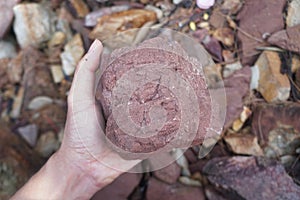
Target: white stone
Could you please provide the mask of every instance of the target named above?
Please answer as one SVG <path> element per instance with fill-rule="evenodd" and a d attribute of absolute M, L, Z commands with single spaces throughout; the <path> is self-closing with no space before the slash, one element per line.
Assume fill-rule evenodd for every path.
<path fill-rule="evenodd" d="M 65 45 L 64 52 L 60 55 L 62 62 L 63 72 L 64 70 L 65 75 L 69 76 L 73 74 L 76 68 L 76 67 L 84 53 L 83 43 L 81 38 L 79 34 L 76 34 L 72 39 L 72 40 Z"/>
<path fill-rule="evenodd" d="M 293 0 L 290 4 L 288 10 L 287 18 L 286 19 L 287 26 L 290 27 L 300 24 L 300 0 Z"/>
<path fill-rule="evenodd" d="M 36 97 L 30 101 L 28 105 L 28 109 L 33 110 L 37 110 L 45 106 L 53 103 L 53 101 L 50 97 L 44 96 L 40 96 Z"/>
<path fill-rule="evenodd" d="M 23 48 L 30 45 L 38 47 L 44 42 L 48 41 L 50 39 L 54 29 L 53 23 L 51 17 L 50 11 L 46 7 L 41 5 L 37 3 L 22 3 L 22 4 L 15 5 L 13 9 L 15 17 L 13 28 L 17 38 L 19 45 Z"/>

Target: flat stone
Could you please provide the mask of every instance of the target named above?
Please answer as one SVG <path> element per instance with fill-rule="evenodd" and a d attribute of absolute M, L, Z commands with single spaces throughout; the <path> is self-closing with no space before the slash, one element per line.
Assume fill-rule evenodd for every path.
<path fill-rule="evenodd" d="M 209 23 L 215 28 L 221 28 L 225 27 L 226 23 L 226 19 L 224 15 L 220 10 L 220 9 L 217 8 L 213 10 L 211 17 L 210 16 Z"/>
<path fill-rule="evenodd" d="M 257 61 L 256 60 L 255 66 L 257 66 L 259 71 L 259 76 L 258 87 L 257 89 L 262 95 L 267 102 L 269 102 L 284 101 L 288 99 L 290 94 L 290 82 L 287 76 L 288 75 L 281 74 L 280 71 L 281 65 L 281 61 L 279 56 L 278 53 L 270 51 L 264 51 L 260 56 Z"/>
<path fill-rule="evenodd" d="M 49 105 L 49 104 L 53 103 L 53 99 L 49 97 L 45 96 L 38 96 L 34 98 L 29 102 L 28 109 L 33 110 L 37 110 L 45 106 L 45 105 Z"/>
<path fill-rule="evenodd" d="M 0 59 L 5 58 L 12 58 L 16 56 L 17 54 L 15 44 L 10 40 L 0 40 Z"/>
<path fill-rule="evenodd" d="M 49 132 L 43 133 L 39 138 L 36 145 L 35 150 L 43 157 L 47 158 L 58 149 L 60 145 L 59 141 L 54 132 L 50 131 Z"/>
<path fill-rule="evenodd" d="M 263 151 L 262 150 L 258 144 L 258 140 L 256 136 L 248 134 L 231 134 L 223 138 L 232 151 L 237 154 L 241 154 L 250 155 L 261 156 L 263 155 Z"/>
<path fill-rule="evenodd" d="M 19 0 L 4 0 L 0 1 L 0 11 L 1 15 L 0 22 L 1 25 L 0 30 L 0 38 L 4 38 L 3 37 L 10 27 L 13 20 L 14 15 L 13 11 L 13 7 L 18 3 L 21 1 Z"/>
<path fill-rule="evenodd" d="M 268 42 L 272 44 L 280 47 L 284 49 L 298 53 L 300 52 L 300 39 L 299 41 L 300 35 L 300 25 L 295 25 L 297 26 L 289 27 L 285 30 L 282 30 L 272 34 L 268 40 Z"/>
<path fill-rule="evenodd" d="M 99 18 L 105 15 L 109 15 L 113 13 L 124 11 L 129 9 L 131 7 L 128 5 L 117 5 L 119 6 L 114 6 L 101 8 L 90 13 L 85 16 L 85 18 L 84 25 L 88 27 L 93 27 L 97 25 L 97 22 Z"/>
<path fill-rule="evenodd" d="M 294 0 L 290 2 L 288 9 L 288 11 L 286 19 L 286 23 L 288 27 L 291 27 L 296 25 L 300 25 L 300 11 L 299 13 L 300 7 L 300 0 Z"/>
<path fill-rule="evenodd" d="M 148 183 L 148 186 L 146 194 L 146 198 L 150 200 L 162 200 L 160 199 L 169 200 L 179 199 L 182 200 L 192 200 L 190 199 L 204 200 L 205 198 L 203 191 L 200 187 L 189 187 L 178 183 L 171 185 L 165 183 L 158 180 L 154 178 L 151 178 Z"/>
<path fill-rule="evenodd" d="M 102 41 L 106 44 L 110 46 L 114 46 L 117 38 L 114 36 L 122 34 L 125 31 L 123 40 L 117 42 L 132 43 L 135 37 L 136 32 L 127 31 L 125 30 L 131 29 L 138 28 L 142 27 L 145 23 L 150 22 L 156 21 L 157 19 L 156 13 L 152 11 L 140 9 L 131 9 L 129 10 L 123 11 L 104 16 L 99 19 L 97 24 L 90 34 L 89 37 L 92 39 L 98 39 Z M 113 42 L 108 40 L 114 38 Z"/>
<path fill-rule="evenodd" d="M 176 162 L 174 162 L 172 163 L 166 167 L 163 168 L 155 171 L 153 173 L 155 177 L 167 183 L 171 184 L 176 183 L 176 182 L 180 175 L 181 169 Z"/>
<path fill-rule="evenodd" d="M 75 70 L 77 65 L 84 54 L 85 50 L 84 49 L 82 40 L 80 35 L 78 34 L 76 34 L 72 39 L 71 41 L 66 44 L 64 48 L 64 52 L 60 55 L 62 61 L 62 65 L 64 73 L 68 76 L 72 75 L 73 74 Z"/>
<path fill-rule="evenodd" d="M 215 158 L 209 161 L 204 168 L 204 171 L 211 183 L 218 186 L 218 188 L 222 188 L 228 192 L 235 195 L 235 198 L 230 199 L 244 199 L 248 200 L 257 199 L 265 200 L 274 199 L 299 199 L 300 193 L 300 187 L 295 184 L 290 176 L 286 172 L 283 166 L 275 161 L 271 161 L 265 158 L 261 157 L 258 158 L 252 157 L 234 156 L 236 157 L 231 157 Z"/>
<path fill-rule="evenodd" d="M 32 147 L 34 147 L 36 143 L 38 134 L 38 128 L 35 124 L 31 124 L 23 127 L 18 128 L 17 130 L 21 137 Z"/>
<path fill-rule="evenodd" d="M 260 0 L 246 0 L 242 8 L 237 17 L 239 21 L 239 26 L 238 37 L 241 41 L 242 55 L 242 64 L 247 65 L 253 65 L 257 57 L 260 52 L 256 50 L 256 47 L 259 47 L 267 45 L 263 39 L 263 34 L 271 34 L 283 29 L 284 27 L 284 23 L 282 13 L 284 7 L 286 3 L 286 0 L 277 0 L 279 1 L 267 0 L 262 1 Z"/>
<path fill-rule="evenodd" d="M 36 3 L 24 3 L 16 5 L 13 9 L 15 17 L 13 28 L 17 38 L 19 45 L 23 48 L 31 45 L 35 47 L 39 47 L 42 43 L 47 41 L 51 38 L 54 28 L 50 12 L 46 7 Z"/>

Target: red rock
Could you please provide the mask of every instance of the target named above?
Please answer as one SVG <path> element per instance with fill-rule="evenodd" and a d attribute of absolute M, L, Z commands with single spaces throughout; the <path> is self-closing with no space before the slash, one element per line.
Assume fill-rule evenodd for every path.
<path fill-rule="evenodd" d="M 271 36 L 268 40 L 268 42 L 272 44 L 280 47 L 287 50 L 297 52 L 295 53 L 300 53 L 300 39 L 299 41 L 300 35 L 300 24 L 292 27 L 288 27 L 286 30 L 282 30 L 275 33 L 271 35 Z"/>
<path fill-rule="evenodd" d="M 1 0 L 0 3 L 0 11 L 1 15 L 0 22 L 1 25 L 0 30 L 0 38 L 4 38 L 3 37 L 10 27 L 14 16 L 13 9 L 13 8 L 16 4 L 20 2 L 20 0 Z"/>
<path fill-rule="evenodd" d="M 267 0 L 262 1 L 260 0 L 246 0 L 244 4 L 242 9 L 238 15 L 237 19 L 240 21 L 239 26 L 241 30 L 238 32 L 238 36 L 241 41 L 242 53 L 242 64 L 252 65 L 256 58 L 259 52 L 255 50 L 256 47 L 263 46 L 267 45 L 263 41 L 263 34 L 271 34 L 280 30 L 284 29 L 284 24 L 282 12 L 286 2 L 285 0 L 277 0 L 279 1 Z M 243 33 L 243 32 L 247 32 L 248 36 Z"/>
<path fill-rule="evenodd" d="M 166 167 L 163 168 L 155 171 L 153 172 L 154 176 L 162 181 L 163 181 L 170 184 L 176 183 L 176 182 L 180 175 L 181 169 L 176 162 L 174 162 L 172 163 Z"/>
<path fill-rule="evenodd" d="M 224 128 L 225 126 L 225 130 L 229 127 L 230 127 L 234 120 L 238 118 L 240 114 L 243 110 L 243 98 L 244 98 L 249 94 L 250 88 L 251 71 L 249 67 L 243 67 L 241 70 L 235 71 L 232 75 L 225 79 L 224 80 L 227 102 L 227 107 L 225 123 Z"/>
<path fill-rule="evenodd" d="M 214 9 L 211 16 L 209 20 L 209 23 L 215 28 L 221 28 L 225 27 L 226 23 L 226 19 L 223 13 L 218 9 Z"/>
<path fill-rule="evenodd" d="M 204 200 L 205 198 L 204 194 L 201 188 L 197 187 L 192 187 L 184 186 L 178 183 L 171 185 L 169 185 L 158 180 L 154 178 L 151 178 L 148 183 L 148 186 L 146 195 L 146 199 L 149 200 L 162 200 L 160 199 L 169 200 L 198 200 Z"/>
<path fill-rule="evenodd" d="M 300 187 L 295 184 L 290 176 L 286 172 L 283 166 L 274 161 L 262 158 L 236 156 L 234 157 L 230 157 L 216 158 L 209 161 L 203 170 L 207 175 L 209 180 L 212 184 L 217 185 L 229 192 L 232 191 L 236 193 L 237 197 L 249 200 L 256 199 L 266 200 L 273 199 L 299 199 L 300 193 Z"/>
<path fill-rule="evenodd" d="M 222 58 L 222 49 L 220 44 L 216 38 L 208 36 L 207 36 L 203 39 L 202 43 L 208 52 L 209 52 L 213 55 L 216 60 L 220 62 L 220 61 L 224 60 Z"/>
<path fill-rule="evenodd" d="M 138 186 L 139 182 L 140 182 L 141 176 L 140 174 L 130 173 L 124 173 L 110 184 L 99 191 L 93 196 L 92 200 L 105 200 L 103 199 L 112 200 L 121 200 L 128 199 L 128 196 L 133 192 L 134 188 Z"/>
<path fill-rule="evenodd" d="M 195 153 L 190 147 L 188 150 L 184 152 L 184 156 L 185 156 L 189 163 L 194 163 L 198 161 L 197 155 Z"/>

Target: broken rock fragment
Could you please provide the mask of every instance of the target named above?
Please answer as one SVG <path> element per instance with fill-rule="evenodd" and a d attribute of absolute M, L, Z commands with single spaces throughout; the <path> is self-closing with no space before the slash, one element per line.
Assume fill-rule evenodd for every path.
<path fill-rule="evenodd" d="M 288 27 L 286 30 L 282 30 L 275 33 L 271 35 L 271 36 L 268 40 L 268 42 L 272 44 L 280 47 L 284 49 L 298 53 L 300 52 L 300 39 L 299 41 L 300 35 L 300 24 L 292 27 Z"/>
<path fill-rule="evenodd" d="M 297 25 L 300 25 L 300 11 L 299 13 L 300 7 L 300 0 L 295 0 L 291 1 L 288 8 L 288 12 L 287 16 L 286 21 L 287 26 L 290 27 Z"/>
<path fill-rule="evenodd" d="M 295 184 L 290 176 L 286 172 L 283 166 L 276 162 L 260 157 L 257 158 L 253 157 L 247 157 L 238 156 L 234 157 L 215 158 L 209 161 L 204 168 L 204 171 L 211 183 L 224 189 L 228 192 L 234 192 L 237 199 L 244 199 L 248 200 L 257 199 L 265 200 L 274 199 L 299 199 L 300 193 L 300 187 Z"/>
<path fill-rule="evenodd" d="M 54 29 L 53 23 L 51 17 L 50 11 L 44 6 L 40 4 L 36 3 L 24 3 L 16 5 L 13 9 L 15 16 L 14 24 L 13 26 L 19 45 L 23 48 L 27 46 L 31 45 L 35 47 L 39 47 L 42 43 L 47 41 L 50 39 Z"/>
<path fill-rule="evenodd" d="M 155 171 L 153 172 L 155 177 L 167 183 L 171 184 L 176 183 L 176 182 L 180 175 L 181 169 L 176 162 L 174 162 L 172 163 L 166 167 Z"/>
<path fill-rule="evenodd" d="M 269 102 L 284 101 L 288 99 L 290 94 L 290 82 L 286 74 L 281 74 L 280 70 L 281 66 L 281 61 L 279 56 L 278 53 L 270 51 L 264 51 L 260 56 L 256 62 L 254 67 L 257 67 L 259 72 L 258 75 L 259 76 L 258 81 L 258 85 L 257 89 L 262 95 L 267 102 Z"/>
<path fill-rule="evenodd" d="M 242 64 L 252 65 L 256 58 L 259 53 L 255 48 L 267 45 L 265 44 L 263 37 L 264 34 L 271 34 L 280 30 L 284 29 L 284 23 L 282 13 L 285 5 L 287 0 L 277 0 L 279 1 L 267 0 L 262 1 L 260 0 L 246 0 L 242 8 L 237 17 L 239 21 L 239 26 L 238 37 L 241 41 L 242 52 Z"/>
<path fill-rule="evenodd" d="M 84 49 L 82 40 L 80 34 L 76 34 L 72 39 L 71 41 L 66 44 L 64 48 L 64 52 L 60 55 L 62 62 L 63 72 L 64 70 L 65 75 L 69 76 L 73 74 L 77 65 L 81 58 L 84 54 Z"/>
<path fill-rule="evenodd" d="M 0 30 L 0 38 L 4 38 L 3 37 L 10 27 L 14 16 L 13 9 L 13 7 L 21 0 L 3 0 L 1 1 L 0 2 L 0 11 L 1 15 L 0 22 L 1 25 Z"/>

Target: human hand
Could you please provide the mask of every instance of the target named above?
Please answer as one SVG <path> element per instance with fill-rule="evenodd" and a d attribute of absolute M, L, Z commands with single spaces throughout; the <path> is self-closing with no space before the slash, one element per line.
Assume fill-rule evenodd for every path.
<path fill-rule="evenodd" d="M 109 149 L 105 143 L 104 132 L 104 122 L 102 114 L 96 103 L 94 94 L 95 88 L 95 73 L 99 65 L 99 61 L 103 48 L 102 44 L 99 40 L 95 40 L 88 52 L 82 59 L 77 67 L 68 99 L 68 111 L 63 140 L 61 147 L 48 161 L 44 167 L 12 198 L 15 199 L 89 199 L 96 192 L 113 181 L 117 177 L 123 172 L 117 169 L 128 170 L 138 163 L 138 159 L 129 161 L 123 159 L 116 153 Z"/>

